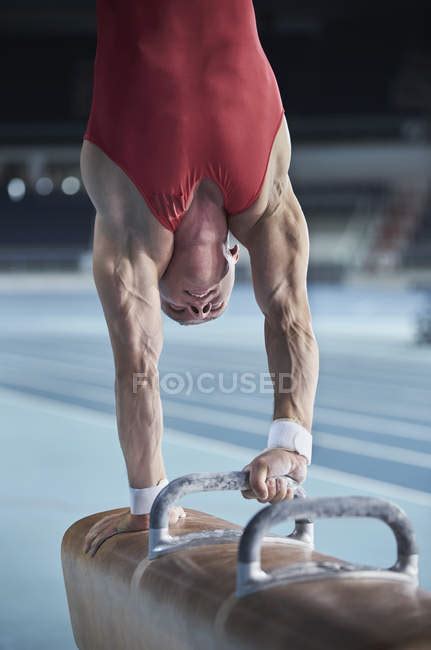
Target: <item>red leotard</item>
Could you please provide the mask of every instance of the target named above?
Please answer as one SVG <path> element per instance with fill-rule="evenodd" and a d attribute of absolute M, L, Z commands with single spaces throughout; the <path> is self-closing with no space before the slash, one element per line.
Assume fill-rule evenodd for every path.
<path fill-rule="evenodd" d="M 213 180 L 223 193 L 225 210 L 231 215 L 244 211 L 257 199 L 263 182 L 273 142 L 283 116 L 283 108 L 276 80 L 259 41 L 252 0 L 97 0 L 98 38 L 92 106 L 85 137 L 103 150 L 127 175 L 142 194 L 155 217 L 169 230 L 175 231 L 188 207 L 196 184 L 204 177 Z"/>

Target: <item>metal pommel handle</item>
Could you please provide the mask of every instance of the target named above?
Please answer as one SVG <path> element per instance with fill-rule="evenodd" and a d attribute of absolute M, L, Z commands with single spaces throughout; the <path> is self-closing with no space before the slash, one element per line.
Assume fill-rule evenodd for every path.
<path fill-rule="evenodd" d="M 238 539 L 242 532 L 241 530 L 221 530 L 205 531 L 179 536 L 171 536 L 168 531 L 169 517 L 169 510 L 184 496 L 191 493 L 224 490 L 243 490 L 248 487 L 249 473 L 244 471 L 236 471 L 228 473 L 196 473 L 183 476 L 173 480 L 159 493 L 152 507 L 150 515 L 149 548 L 149 559 L 154 558 L 181 548 L 203 544 L 228 542 Z M 288 486 L 294 489 L 296 497 L 304 497 L 305 493 L 298 483 L 290 477 L 286 476 Z M 306 541 L 303 529 L 308 524 L 300 523 L 295 530 L 295 538 L 299 541 Z"/>
<path fill-rule="evenodd" d="M 302 581 L 315 579 L 340 577 L 397 578 L 406 579 L 416 584 L 418 573 L 418 558 L 414 532 L 406 515 L 398 506 L 382 499 L 353 496 L 351 497 L 317 498 L 279 503 L 263 509 L 254 516 L 247 525 L 241 538 L 238 551 L 237 593 L 239 597 L 281 583 Z M 397 546 L 397 562 L 388 569 L 376 569 L 371 567 L 359 566 L 344 562 L 308 562 L 288 566 L 283 570 L 269 574 L 261 569 L 261 546 L 264 537 L 269 528 L 291 518 L 304 518 L 314 520 L 320 518 L 337 518 L 340 517 L 369 517 L 381 520 L 390 527 L 395 537 Z"/>

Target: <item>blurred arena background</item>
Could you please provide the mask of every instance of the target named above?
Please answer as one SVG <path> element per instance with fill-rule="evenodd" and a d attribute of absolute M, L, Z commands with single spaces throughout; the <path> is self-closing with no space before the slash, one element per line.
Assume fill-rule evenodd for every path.
<path fill-rule="evenodd" d="M 259 34 L 280 86 L 293 143 L 292 180 L 309 225 L 311 245 L 309 287 L 315 327 L 321 350 L 321 373 L 316 405 L 314 461 L 307 486 L 311 495 L 370 493 L 394 500 L 407 510 L 417 530 L 422 558 L 421 584 L 431 589 L 430 569 L 431 499 L 431 73 L 430 3 L 416 0 L 405 3 L 360 1 L 254 0 Z M 58 555 L 62 533 L 77 517 L 127 503 L 127 484 L 115 432 L 112 363 L 106 328 L 91 278 L 91 246 L 94 212 L 82 185 L 79 168 L 80 145 L 91 101 L 93 61 L 96 47 L 95 1 L 89 0 L 0 0 L 0 66 L 2 89 L 0 108 L 0 384 L 1 421 L 0 488 L 2 510 L 0 622 L 0 649 L 73 649 Z M 166 457 L 170 477 L 191 471 L 240 469 L 262 445 L 271 411 L 270 394 L 243 395 L 237 386 L 229 392 L 218 386 L 213 393 L 179 390 L 165 393 Z M 166 346 L 161 373 L 221 373 L 229 385 L 235 372 L 261 373 L 266 369 L 261 320 L 253 301 L 246 256 L 243 249 L 232 306 L 226 316 L 201 328 L 180 328 L 166 321 Z M 378 526 L 343 525 L 322 523 L 316 539 L 320 549 L 353 559 L 389 565 L 393 548 Z M 190 504 L 244 523 L 256 508 L 238 498 L 209 495 Z"/>
<path fill-rule="evenodd" d="M 309 223 L 312 239 L 310 279 L 314 281 L 344 281 L 360 274 L 385 275 L 415 282 L 428 276 L 431 243 L 430 174 L 431 51 L 427 29 L 430 9 L 428 3 L 415 0 L 402 9 L 387 2 L 355 2 L 347 11 L 345 3 L 335 0 L 330 3 L 267 0 L 254 2 L 262 43 L 275 71 L 281 89 L 294 145 L 292 176 Z M 79 268 L 90 245 L 93 212 L 79 179 L 79 148 L 91 100 L 93 59 L 96 45 L 94 3 L 88 0 L 49 2 L 42 0 L 1 1 L 1 67 L 3 90 L 0 111 L 0 187 L 2 222 L 0 263 L 3 268 Z"/>

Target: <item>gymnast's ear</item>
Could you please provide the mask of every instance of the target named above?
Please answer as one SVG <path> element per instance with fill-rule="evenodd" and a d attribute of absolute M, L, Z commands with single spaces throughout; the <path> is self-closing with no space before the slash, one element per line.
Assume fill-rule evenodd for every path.
<path fill-rule="evenodd" d="M 236 243 L 233 247 L 229 248 L 229 251 L 233 261 L 236 264 L 238 262 L 239 256 L 239 247 Z"/>

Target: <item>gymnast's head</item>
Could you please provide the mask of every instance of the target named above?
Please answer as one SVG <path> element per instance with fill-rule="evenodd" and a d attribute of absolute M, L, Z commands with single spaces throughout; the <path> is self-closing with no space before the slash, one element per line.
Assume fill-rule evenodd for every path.
<path fill-rule="evenodd" d="M 174 248 L 171 259 L 159 283 L 161 307 L 165 314 L 180 324 L 185 325 L 199 324 L 211 321 L 223 314 L 227 307 L 235 280 L 235 268 L 239 255 L 238 245 L 230 247 L 229 242 L 226 214 L 220 206 L 204 198 L 195 202 L 175 233 Z"/>
<path fill-rule="evenodd" d="M 235 266 L 238 259 L 238 245 L 229 248 L 227 240 L 216 246 L 197 244 L 186 249 L 177 249 L 172 258 L 165 273 L 160 281 L 161 306 L 164 313 L 172 319 L 183 325 L 201 324 L 215 319 L 222 315 L 227 307 L 233 287 L 235 275 Z"/>

